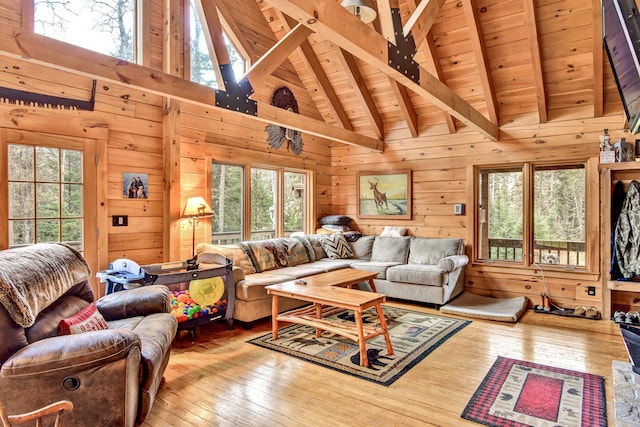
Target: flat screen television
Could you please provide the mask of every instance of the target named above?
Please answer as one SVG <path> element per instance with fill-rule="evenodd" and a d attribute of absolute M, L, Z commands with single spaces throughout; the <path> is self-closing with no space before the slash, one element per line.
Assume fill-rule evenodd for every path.
<path fill-rule="evenodd" d="M 629 128 L 632 134 L 638 133 L 640 126 L 640 63 L 638 59 L 640 55 L 640 14 L 635 0 L 602 0 L 603 43 L 611 66 L 625 111 Z"/>

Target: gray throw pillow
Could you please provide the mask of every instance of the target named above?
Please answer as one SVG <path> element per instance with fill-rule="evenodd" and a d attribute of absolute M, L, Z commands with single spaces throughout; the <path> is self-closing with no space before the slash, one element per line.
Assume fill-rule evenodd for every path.
<path fill-rule="evenodd" d="M 404 264 L 408 261 L 407 260 L 411 238 L 410 236 L 394 237 L 389 237 L 377 236 L 375 239 L 372 250 L 371 261 L 386 262 L 396 262 Z"/>

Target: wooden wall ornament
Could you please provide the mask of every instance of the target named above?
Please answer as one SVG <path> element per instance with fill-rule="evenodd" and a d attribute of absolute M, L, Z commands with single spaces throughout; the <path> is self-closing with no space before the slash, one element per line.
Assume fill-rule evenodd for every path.
<path fill-rule="evenodd" d="M 265 129 L 268 135 L 267 141 L 272 148 L 277 149 L 281 147 L 285 140 L 287 141 L 287 149 L 298 155 L 302 153 L 303 144 L 301 136 L 301 132 L 271 124 L 268 124 Z M 299 114 L 298 104 L 292 92 L 289 88 L 283 86 L 276 89 L 272 97 L 271 105 Z"/>

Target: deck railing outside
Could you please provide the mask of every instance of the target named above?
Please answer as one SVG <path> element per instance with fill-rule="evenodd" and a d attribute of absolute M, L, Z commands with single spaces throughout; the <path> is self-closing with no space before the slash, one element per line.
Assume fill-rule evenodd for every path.
<path fill-rule="evenodd" d="M 573 265 L 580 266 L 585 265 L 585 242 L 558 240 L 536 240 L 534 243 L 534 255 L 533 260 L 537 263 L 549 263 L 543 257 L 547 254 L 554 254 L 559 260 L 559 265 Z M 522 259 L 522 239 L 489 239 L 489 258 L 495 260 L 518 261 Z"/>

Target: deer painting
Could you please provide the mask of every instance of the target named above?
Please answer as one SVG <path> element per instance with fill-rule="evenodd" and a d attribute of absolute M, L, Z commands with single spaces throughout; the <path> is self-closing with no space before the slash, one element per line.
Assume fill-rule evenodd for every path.
<path fill-rule="evenodd" d="M 373 192 L 374 200 L 376 207 L 377 211 L 382 207 L 383 202 L 388 210 L 388 204 L 386 196 L 386 193 L 383 193 L 378 190 L 377 187 L 379 180 L 374 177 L 373 180 L 368 180 L 369 185 L 370 183 L 370 188 Z"/>

